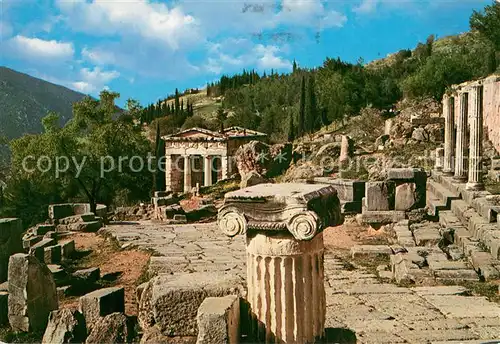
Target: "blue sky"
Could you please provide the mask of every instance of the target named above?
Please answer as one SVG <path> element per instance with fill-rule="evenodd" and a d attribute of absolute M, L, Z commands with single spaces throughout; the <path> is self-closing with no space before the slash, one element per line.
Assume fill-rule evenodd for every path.
<path fill-rule="evenodd" d="M 311 67 L 320 65 L 326 57 L 337 57 L 354 62 L 361 58 L 368 62 L 405 48 L 412 48 L 431 34 L 441 37 L 467 31 L 469 17 L 473 9 L 482 9 L 491 0 L 279 0 L 275 1 L 201 0 L 156 1 L 146 0 L 41 0 L 0 0 L 0 64 L 31 75 L 95 96 L 105 87 L 121 94 L 120 105 L 128 98 L 136 98 L 144 105 L 164 97 L 178 88 L 200 87 L 224 74 L 231 74 L 245 69 L 290 71 L 293 58 L 302 66 Z"/>

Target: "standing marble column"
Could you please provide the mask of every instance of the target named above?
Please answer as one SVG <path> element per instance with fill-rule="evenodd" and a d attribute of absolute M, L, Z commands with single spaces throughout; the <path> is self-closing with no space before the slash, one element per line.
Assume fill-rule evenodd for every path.
<path fill-rule="evenodd" d="M 222 156 L 221 159 L 221 163 L 222 175 L 221 179 L 224 180 L 224 179 L 228 179 L 228 167 L 229 163 L 228 162 L 228 157 L 226 156 Z"/>
<path fill-rule="evenodd" d="M 435 160 L 435 167 L 434 167 L 436 171 L 442 171 L 443 169 L 444 150 L 444 148 L 440 148 L 442 147 L 438 148 L 437 148 L 435 152 L 436 155 Z"/>
<path fill-rule="evenodd" d="M 289 233 L 272 236 L 259 233 L 252 236 L 247 236 L 247 273 L 248 293 L 247 297 L 252 310 L 255 340 L 268 343 L 314 343 L 315 339 L 323 337 L 324 333 L 326 310 L 326 305 L 324 285 L 323 258 L 324 245 L 322 232 L 309 241 L 298 241 Z"/>
<path fill-rule="evenodd" d="M 187 156 L 184 156 L 184 193 L 191 192 L 192 188 L 191 179 L 191 159 L 189 155 L 185 155 Z"/>
<path fill-rule="evenodd" d="M 466 154 L 466 145 L 468 118 L 469 108 L 468 104 L 469 94 L 466 92 L 462 92 L 459 97 L 459 112 L 457 126 L 456 139 L 455 162 L 455 169 L 454 180 L 461 182 L 467 182 L 467 162 L 465 158 Z"/>
<path fill-rule="evenodd" d="M 167 192 L 172 191 L 172 177 L 171 179 L 172 173 L 172 156 L 170 155 L 166 155 L 165 158 L 165 182 L 166 190 Z"/>
<path fill-rule="evenodd" d="M 484 189 L 482 166 L 482 150 L 483 128 L 483 85 L 472 86 L 470 94 L 470 105 L 471 109 L 469 118 L 470 124 L 469 162 L 469 166 L 468 181 L 466 187 L 467 190 L 475 190 L 479 191 Z"/>
<path fill-rule="evenodd" d="M 443 96 L 443 108 L 445 119 L 445 130 L 444 157 L 444 161 L 443 172 L 448 175 L 453 175 L 453 165 L 454 155 L 455 143 L 454 108 L 454 98 L 447 95 Z"/>
<path fill-rule="evenodd" d="M 212 184 L 212 157 L 209 155 L 205 155 L 204 158 L 204 186 L 211 186 Z"/>

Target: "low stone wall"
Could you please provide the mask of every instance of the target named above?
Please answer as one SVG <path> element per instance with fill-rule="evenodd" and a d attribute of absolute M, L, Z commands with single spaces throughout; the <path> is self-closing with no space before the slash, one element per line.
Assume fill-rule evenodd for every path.
<path fill-rule="evenodd" d="M 86 203 L 68 203 L 64 204 L 55 204 L 49 205 L 48 210 L 50 220 L 53 221 L 61 219 L 67 217 L 75 215 L 82 215 L 91 212 L 91 208 L 90 204 Z M 95 215 L 100 217 L 106 219 L 108 210 L 106 205 L 98 204 Z"/>

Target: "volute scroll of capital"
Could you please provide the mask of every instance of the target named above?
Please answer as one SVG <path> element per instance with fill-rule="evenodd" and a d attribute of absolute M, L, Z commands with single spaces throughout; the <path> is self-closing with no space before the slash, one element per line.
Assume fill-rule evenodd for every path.
<path fill-rule="evenodd" d="M 228 207 L 220 210 L 218 214 L 217 222 L 218 226 L 222 231 L 225 234 L 230 237 L 242 234 L 246 234 L 248 225 L 245 217 L 237 208 L 233 207 Z"/>
<path fill-rule="evenodd" d="M 293 236 L 298 240 L 308 241 L 314 238 L 318 232 L 321 225 L 321 220 L 315 212 L 311 211 L 305 211 L 295 215 L 289 220 L 288 225 L 288 229 Z"/>

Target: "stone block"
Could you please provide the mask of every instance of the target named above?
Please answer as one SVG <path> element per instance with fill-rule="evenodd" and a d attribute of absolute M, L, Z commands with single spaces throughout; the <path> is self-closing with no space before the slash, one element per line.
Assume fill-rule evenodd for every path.
<path fill-rule="evenodd" d="M 327 177 L 318 177 L 314 179 L 314 183 L 327 184 L 333 186 L 337 192 L 338 197 L 341 202 L 361 202 L 363 197 L 365 196 L 365 181 L 356 181 L 350 180 L 338 179 Z"/>
<path fill-rule="evenodd" d="M 55 281 L 64 279 L 67 275 L 65 270 L 64 269 L 61 265 L 53 264 L 47 264 L 47 266 L 51 272 L 53 277 Z"/>
<path fill-rule="evenodd" d="M 60 245 L 56 245 L 52 246 L 46 247 L 44 249 L 44 260 L 45 264 L 59 264 L 61 261 L 62 254 L 62 250 Z"/>
<path fill-rule="evenodd" d="M 40 224 L 35 227 L 35 230 L 34 234 L 43 236 L 48 232 L 55 231 L 55 226 L 52 224 Z"/>
<path fill-rule="evenodd" d="M 198 331 L 197 344 L 212 343 L 223 343 L 234 344 L 239 343 L 240 311 L 240 300 L 238 296 L 234 295 L 229 295 L 224 297 L 209 297 L 204 300 L 198 309 L 197 316 Z"/>
<path fill-rule="evenodd" d="M 2 326 L 8 323 L 8 292 L 2 291 L 0 291 L 0 326 Z"/>
<path fill-rule="evenodd" d="M 164 335 L 177 336 L 196 336 L 198 332 L 196 320 L 198 309 L 206 297 L 220 297 L 230 295 L 244 296 L 244 288 L 239 278 L 219 273 L 197 272 L 172 275 L 160 275 L 152 279 L 143 292 L 139 308 L 139 323 L 144 330 L 155 324 Z"/>
<path fill-rule="evenodd" d="M 84 222 L 90 222 L 95 221 L 95 217 L 96 217 L 94 213 L 88 212 L 90 213 L 85 213 L 80 215 L 81 220 Z"/>
<path fill-rule="evenodd" d="M 406 217 L 406 212 L 398 211 L 363 211 L 363 214 L 358 214 L 356 218 L 359 224 L 386 224 L 395 223 L 405 219 Z"/>
<path fill-rule="evenodd" d="M 8 271 L 9 257 L 13 254 L 23 252 L 22 233 L 23 229 L 21 220 L 14 218 L 5 218 L 0 220 L 0 283 L 7 280 Z"/>
<path fill-rule="evenodd" d="M 353 259 L 358 257 L 365 258 L 371 257 L 384 256 L 388 257 L 392 254 L 392 250 L 389 246 L 385 245 L 356 245 L 351 248 L 351 255 Z"/>
<path fill-rule="evenodd" d="M 71 204 L 54 204 L 48 206 L 48 211 L 49 217 L 52 221 L 57 220 L 74 215 L 73 208 Z"/>
<path fill-rule="evenodd" d="M 70 258 L 74 253 L 76 249 L 75 248 L 75 244 L 74 240 L 65 240 L 67 241 L 62 241 L 59 243 L 62 249 L 62 256 L 65 258 Z"/>
<path fill-rule="evenodd" d="M 27 249 L 28 250 L 33 246 L 39 242 L 43 240 L 43 236 L 39 235 L 40 236 L 31 236 L 23 238 L 23 249 Z"/>
<path fill-rule="evenodd" d="M 44 330 L 47 324 L 49 313 L 58 308 L 58 302 L 56 286 L 51 272 L 47 266 L 31 255 L 23 254 L 15 254 L 10 257 L 9 264 L 9 287 L 8 310 L 9 323 L 14 331 L 20 331 L 27 332 Z"/>
<path fill-rule="evenodd" d="M 93 324 L 98 321 L 102 317 L 117 312 L 124 312 L 125 305 L 124 294 L 124 288 L 113 287 L 111 288 L 106 288 L 97 290 L 81 297 L 79 301 L 79 310 L 84 316 L 87 324 Z"/>
<path fill-rule="evenodd" d="M 403 184 L 396 186 L 395 197 L 395 210 L 403 211 L 407 211 L 415 208 L 419 200 L 416 189 L 416 183 L 403 183 Z"/>
<path fill-rule="evenodd" d="M 181 224 L 185 224 L 187 223 L 187 219 L 186 215 L 182 214 L 177 214 L 173 215 L 173 221 L 176 223 Z"/>
<path fill-rule="evenodd" d="M 131 342 L 133 335 L 133 326 L 131 321 L 124 314 L 116 312 L 97 319 L 95 323 L 90 326 L 90 333 L 85 342 L 87 344 L 104 344 L 127 343 Z"/>
<path fill-rule="evenodd" d="M 46 329 L 42 340 L 42 344 L 54 344 L 77 343 L 83 343 L 87 335 L 85 320 L 82 314 L 76 311 L 72 311 L 68 309 L 62 309 L 60 310 L 52 311 L 49 316 L 47 328 Z"/>
<path fill-rule="evenodd" d="M 414 168 L 393 168 L 388 170 L 387 179 L 395 181 L 414 181 L 418 183 L 425 182 L 427 178 L 427 174 L 424 169 Z"/>
<path fill-rule="evenodd" d="M 472 206 L 484 219 L 490 223 L 496 222 L 497 216 L 500 212 L 500 206 L 493 205 L 490 201 L 491 197 L 484 197 L 482 198 L 477 198 L 472 201 Z"/>
<path fill-rule="evenodd" d="M 416 244 L 419 246 L 425 246 L 429 247 L 436 246 L 441 240 L 441 235 L 438 229 L 432 228 L 427 228 L 423 227 L 414 230 L 413 233 L 415 240 Z"/>
<path fill-rule="evenodd" d="M 395 183 L 391 182 L 370 182 L 366 184 L 365 202 L 366 210 L 371 211 L 385 211 L 394 210 L 395 194 Z"/>
<path fill-rule="evenodd" d="M 464 262 L 456 261 L 429 261 L 429 268 L 434 271 L 439 270 L 465 270 L 469 268 Z"/>
<path fill-rule="evenodd" d="M 445 280 L 455 280 L 472 281 L 476 281 L 480 280 L 478 275 L 474 270 L 470 269 L 459 269 L 457 270 L 440 270 L 434 271 L 434 272 L 436 279 Z"/>
<path fill-rule="evenodd" d="M 79 280 L 83 283 L 90 284 L 92 284 L 96 282 L 100 279 L 100 270 L 97 266 L 93 268 L 85 269 L 75 271 L 72 275 L 75 278 Z"/>

